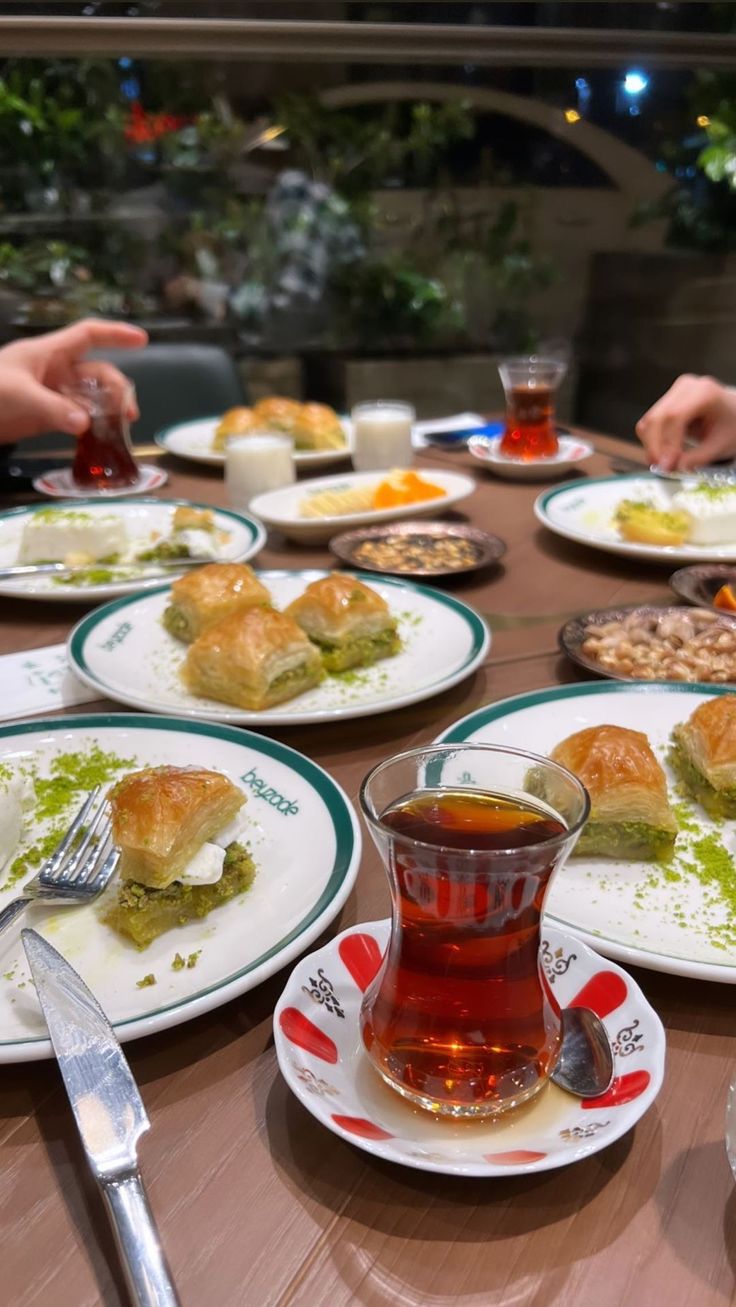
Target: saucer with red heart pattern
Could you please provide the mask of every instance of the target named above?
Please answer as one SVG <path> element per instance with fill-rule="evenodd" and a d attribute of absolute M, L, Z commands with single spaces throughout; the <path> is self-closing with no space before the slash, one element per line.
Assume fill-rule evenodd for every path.
<path fill-rule="evenodd" d="M 622 968 L 602 958 L 571 933 L 545 922 L 542 930 L 541 963 L 559 1005 L 591 1007 L 604 1022 L 614 1052 L 614 1079 L 609 1091 L 595 1099 L 581 1100 L 550 1083 L 528 1104 L 491 1121 L 452 1121 L 413 1107 L 384 1083 L 364 1053 L 359 1030 L 359 1014 L 363 993 L 378 970 L 389 935 L 388 920 L 354 926 L 300 961 L 291 975 L 274 1013 L 274 1036 L 280 1069 L 295 1096 L 323 1125 L 351 1143 L 382 1158 L 418 1169 L 465 1176 L 494 1176 L 543 1171 L 578 1161 L 614 1142 L 634 1126 L 654 1100 L 663 1082 L 666 1041 L 662 1024 L 634 981 Z"/>

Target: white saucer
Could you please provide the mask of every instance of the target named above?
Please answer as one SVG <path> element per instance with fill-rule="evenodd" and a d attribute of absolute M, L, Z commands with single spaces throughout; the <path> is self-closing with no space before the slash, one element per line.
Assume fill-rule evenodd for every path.
<path fill-rule="evenodd" d="M 502 477 L 521 480 L 536 481 L 546 480 L 564 473 L 591 456 L 595 452 L 591 444 L 576 437 L 560 434 L 558 451 L 554 456 L 530 461 L 508 457 L 500 452 L 500 441 L 482 436 L 473 436 L 468 441 L 467 447 L 471 455 L 484 465 L 487 469 Z"/>
<path fill-rule="evenodd" d="M 323 948 L 302 959 L 290 977 L 274 1013 L 275 1044 L 281 1072 L 299 1101 L 327 1128 L 367 1152 L 416 1169 L 467 1176 L 493 1176 L 544 1171 L 578 1161 L 614 1142 L 631 1128 L 653 1102 L 664 1078 L 665 1036 L 661 1022 L 631 977 L 613 962 L 605 961 L 568 931 L 544 922 L 541 959 L 551 991 L 561 1007 L 577 1004 L 593 1008 L 604 1021 L 614 1052 L 615 1079 L 609 1092 L 595 1100 L 581 1100 L 549 1084 L 531 1103 L 494 1122 L 452 1122 L 411 1106 L 382 1082 L 365 1055 L 357 1026 L 362 995 L 378 969 L 389 934 L 388 920 L 355 926 L 334 938 Z"/>
<path fill-rule="evenodd" d="M 33 486 L 36 491 L 47 496 L 60 498 L 111 499 L 152 492 L 161 487 L 168 480 L 168 473 L 161 468 L 141 464 L 137 483 L 114 489 L 94 490 L 76 485 L 72 478 L 72 470 L 71 466 L 47 472 L 33 480 Z"/>

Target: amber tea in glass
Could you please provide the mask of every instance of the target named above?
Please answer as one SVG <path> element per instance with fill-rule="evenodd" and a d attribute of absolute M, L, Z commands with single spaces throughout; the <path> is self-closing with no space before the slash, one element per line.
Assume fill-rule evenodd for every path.
<path fill-rule="evenodd" d="M 386 1082 L 410 1100 L 437 1113 L 458 1117 L 491 1115 L 528 1100 L 544 1085 L 557 1060 L 560 1040 L 560 1011 L 539 969 L 540 913 L 551 876 L 572 847 L 587 812 L 587 795 L 575 777 L 547 760 L 497 746 L 457 745 L 415 750 L 382 764 L 367 777 L 360 794 L 365 817 L 388 868 L 393 903 L 391 936 L 380 970 L 364 996 L 360 1030 L 369 1057 Z"/>
<path fill-rule="evenodd" d="M 506 416 L 504 433 L 500 445 L 501 454 L 529 462 L 535 459 L 553 457 L 558 451 L 559 445 L 555 422 L 555 391 L 565 372 L 565 363 L 559 359 L 532 356 L 502 360 L 498 365 L 506 396 Z"/>
<path fill-rule="evenodd" d="M 132 454 L 128 423 L 125 411 L 127 399 L 92 377 L 83 377 L 65 392 L 89 413 L 89 425 L 77 439 L 72 469 L 72 479 L 76 485 L 93 490 L 118 489 L 136 484 L 139 477 L 139 469 Z"/>

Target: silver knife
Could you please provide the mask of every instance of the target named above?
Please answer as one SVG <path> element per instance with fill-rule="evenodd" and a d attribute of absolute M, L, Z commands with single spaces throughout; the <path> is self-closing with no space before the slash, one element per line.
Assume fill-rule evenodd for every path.
<path fill-rule="evenodd" d="M 183 558 L 163 560 L 145 560 L 111 564 L 93 562 L 88 564 L 72 566 L 61 562 L 52 562 L 33 564 L 19 564 L 0 567 L 0 580 L 18 577 L 42 575 L 73 575 L 99 569 L 109 572 L 165 574 L 172 569 L 179 570 L 202 566 L 206 563 L 214 560 L 203 558 Z M 125 575 L 120 579 L 127 580 L 136 578 Z M 222 558 L 215 561 L 232 561 Z"/>
<path fill-rule="evenodd" d="M 168 1268 L 137 1165 L 137 1141 L 150 1125 L 136 1084 L 116 1036 L 99 1003 L 67 960 L 33 929 L 24 929 L 21 934 L 31 973 L 90 1167 L 101 1189 L 119 1249 L 133 1307 L 179 1307 L 179 1300 Z"/>

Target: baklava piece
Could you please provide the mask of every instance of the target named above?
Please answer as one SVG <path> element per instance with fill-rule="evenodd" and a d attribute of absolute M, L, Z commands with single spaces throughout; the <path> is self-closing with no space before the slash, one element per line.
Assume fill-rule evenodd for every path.
<path fill-rule="evenodd" d="M 246 436 L 259 429 L 263 429 L 259 424 L 253 409 L 246 407 L 236 407 L 227 411 L 222 417 L 216 428 L 212 443 L 212 449 L 217 452 L 224 451 L 229 441 L 240 436 Z"/>
<path fill-rule="evenodd" d="M 250 887 L 256 870 L 248 849 L 239 841 L 244 825 L 241 809 L 246 801 L 243 792 L 221 773 L 205 769 L 162 766 L 131 773 L 115 786 L 109 796 L 113 827 L 113 839 L 121 853 L 119 868 L 120 882 L 116 900 L 103 917 L 107 924 L 142 949 L 163 932 L 206 916 L 209 912 Z"/>
<path fill-rule="evenodd" d="M 245 611 L 256 606 L 268 606 L 271 602 L 271 595 L 249 566 L 243 563 L 211 563 L 192 571 L 172 583 L 170 601 L 163 614 L 163 624 L 170 634 L 187 643 L 191 643 L 211 627 L 232 614 Z"/>
<path fill-rule="evenodd" d="M 711 817 L 717 820 L 736 817 L 736 695 L 729 694 L 709 699 L 696 708 L 687 721 L 676 726 L 672 734 L 671 764 L 690 795 L 697 800 Z"/>
<path fill-rule="evenodd" d="M 573 851 L 576 856 L 600 856 L 630 860 L 667 860 L 673 853 L 678 826 L 670 806 L 665 775 L 645 735 L 638 731 L 613 725 L 601 725 L 584 729 L 568 737 L 551 752 L 551 758 L 575 774 L 588 790 L 591 803 L 590 816 Z"/>
<path fill-rule="evenodd" d="M 395 621 L 384 599 L 362 582 L 345 573 L 334 573 L 309 584 L 304 594 L 290 604 L 285 611 L 296 622 L 319 649 L 326 669 L 332 673 L 359 666 L 366 666 L 380 659 L 396 654 L 401 646 Z"/>
<path fill-rule="evenodd" d="M 273 609 L 258 607 L 233 614 L 209 629 L 190 646 L 181 671 L 183 681 L 190 692 L 242 708 L 258 711 L 292 698 L 317 685 L 323 678 L 324 672 L 319 654 L 296 623 L 288 616 Z"/>

